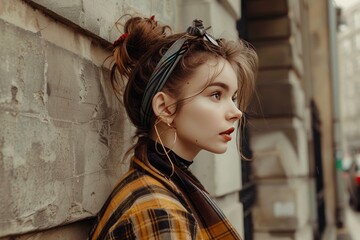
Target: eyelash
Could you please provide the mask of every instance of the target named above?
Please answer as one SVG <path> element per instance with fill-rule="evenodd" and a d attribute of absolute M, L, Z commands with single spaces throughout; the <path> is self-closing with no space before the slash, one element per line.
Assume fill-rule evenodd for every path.
<path fill-rule="evenodd" d="M 221 96 L 221 92 L 217 91 L 215 93 L 214 91 L 211 95 L 211 97 L 215 97 L 216 100 L 220 100 Z"/>
<path fill-rule="evenodd" d="M 220 100 L 222 93 L 219 91 L 215 91 L 217 92 L 213 92 L 211 95 L 211 97 L 215 97 L 216 100 Z M 237 95 L 233 95 L 235 96 L 232 96 L 232 101 L 236 103 L 237 99 Z"/>
<path fill-rule="evenodd" d="M 235 95 L 232 97 L 232 101 L 236 103 L 237 101 L 237 95 Z"/>

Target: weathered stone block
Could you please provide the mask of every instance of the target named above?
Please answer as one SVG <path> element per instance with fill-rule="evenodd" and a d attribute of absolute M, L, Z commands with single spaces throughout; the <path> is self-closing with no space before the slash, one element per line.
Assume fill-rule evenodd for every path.
<path fill-rule="evenodd" d="M 61 1 L 45 0 L 35 0 L 31 1 L 42 6 L 69 20 L 74 22 L 75 23 L 81 23 L 81 19 L 83 16 L 84 12 L 83 5 L 83 1 L 81 0 L 65 0 Z"/>
<path fill-rule="evenodd" d="M 304 227 L 295 231 L 277 232 L 259 232 L 255 231 L 254 234 L 254 240 L 312 240 L 314 239 L 312 226 L 309 224 Z"/>
<path fill-rule="evenodd" d="M 0 48 L 0 68 L 3 73 L 0 77 L 0 122 L 3 127 L 0 130 L 0 143 L 1 147 L 0 160 L 0 195 L 5 197 L 0 197 L 0 236 L 26 233 L 55 227 L 95 215 L 107 197 L 118 178 L 126 169 L 128 165 L 119 163 L 124 151 L 129 145 L 129 135 L 133 132 L 123 110 L 118 112 L 114 109 L 119 106 L 110 90 L 107 70 L 100 67 L 95 63 L 102 62 L 106 52 L 94 46 L 80 34 L 73 38 L 62 38 L 68 40 L 67 46 L 73 46 L 72 51 L 64 49 L 42 37 L 41 33 L 34 33 L 28 29 L 20 28 L 31 22 L 46 18 L 21 1 L 6 2 L 6 14 L 19 7 L 19 12 L 28 14 L 30 19 L 16 15 L 11 19 L 12 14 L 5 15 L 7 20 L 0 19 L 0 30 L 4 33 L 0 37 L 0 44 L 5 47 Z M 53 34 L 60 30 L 64 30 L 64 25 L 48 24 L 47 33 Z M 92 55 L 85 49 L 91 45 Z M 75 42 L 81 38 L 81 44 Z"/>
<path fill-rule="evenodd" d="M 257 231 L 269 231 L 273 232 L 280 231 L 296 231 L 304 227 L 308 224 L 310 217 L 309 190 L 309 180 L 304 178 L 292 178 L 288 179 L 279 179 L 273 180 L 269 179 L 262 181 L 257 181 L 257 201 L 254 206 L 252 211 L 254 219 L 254 229 Z"/>
<path fill-rule="evenodd" d="M 294 68 L 299 74 L 303 74 L 303 64 L 301 59 L 296 50 L 296 43 L 294 38 L 288 38 L 290 39 L 280 41 L 263 43 L 255 43 L 254 45 L 258 54 L 259 58 L 259 69 L 280 68 Z"/>
<path fill-rule="evenodd" d="M 291 52 L 294 54 L 294 62 L 298 65 L 299 70 L 302 70 L 299 67 L 303 64 L 296 63 L 301 59 L 302 53 L 302 34 L 300 29 L 292 15 L 286 15 L 278 17 L 267 19 L 260 19 L 250 20 L 248 24 L 248 36 L 251 41 L 268 41 L 274 39 L 288 39 L 292 43 L 291 46 L 295 50 Z"/>
<path fill-rule="evenodd" d="M 282 38 L 289 37 L 291 34 L 291 20 L 286 16 L 281 16 L 283 17 L 268 19 L 264 19 L 249 21 L 248 26 L 248 35 L 249 39 L 254 41 L 255 40 L 277 38 Z"/>
<path fill-rule="evenodd" d="M 113 149 L 117 146 L 116 139 L 110 140 L 109 136 L 103 136 L 98 133 L 96 123 L 79 126 L 68 122 L 54 121 L 43 122 L 37 117 L 16 115 L 9 112 L 0 114 L 0 122 L 5 127 L 0 129 L 2 151 L 1 158 L 1 194 L 7 198 L 0 198 L 1 207 L 0 236 L 16 233 L 24 233 L 31 230 L 48 228 L 92 216 L 96 214 L 121 174 L 128 168 L 126 164 L 119 164 L 119 154 L 112 159 L 109 154 L 109 146 L 114 143 Z M 108 141 L 105 145 L 102 141 Z"/>
<path fill-rule="evenodd" d="M 263 0 L 257 0 L 255 1 L 247 1 L 247 5 L 245 10 L 248 17 L 251 18 L 262 17 L 271 16 L 286 15 L 288 11 L 288 5 L 287 0 L 275 0 L 271 1 Z"/>
<path fill-rule="evenodd" d="M 119 32 L 113 24 L 119 20 L 119 18 L 126 13 L 147 16 L 156 15 L 158 19 L 169 24 L 171 26 L 175 26 L 175 20 L 176 4 L 171 0 L 163 1 L 159 2 L 159 0 L 143 1 L 122 1 L 112 0 L 104 1 L 99 4 L 98 1 L 90 0 L 77 0 L 73 1 L 69 0 L 60 1 L 52 0 L 32 0 L 28 3 L 39 5 L 43 8 L 54 18 L 62 21 L 65 19 L 71 22 L 80 29 L 84 29 L 94 35 L 98 36 L 111 42 L 115 41 L 119 36 Z"/>
<path fill-rule="evenodd" d="M 279 119 L 253 120 L 249 123 L 251 139 L 251 146 L 254 158 L 253 163 L 253 170 L 256 178 L 262 178 L 300 176 L 307 176 L 309 172 L 308 157 L 307 138 L 305 126 L 300 120 L 295 118 L 291 119 Z"/>
<path fill-rule="evenodd" d="M 75 174 L 78 175 L 95 172 L 101 170 L 101 165 L 100 167 L 99 162 L 105 161 L 108 155 L 109 147 L 109 126 L 107 121 L 96 121 L 81 125 L 75 124 L 72 133 L 72 137 L 74 141 L 74 153 L 76 161 L 75 162 Z"/>
<path fill-rule="evenodd" d="M 265 70 L 262 70 L 258 72 L 257 84 L 261 84 L 265 83 L 270 84 L 273 82 L 274 83 L 287 82 L 289 78 L 293 78 L 299 81 L 298 77 L 297 77 L 296 73 L 291 70 L 285 69 L 269 69 Z"/>
<path fill-rule="evenodd" d="M 257 91 L 250 104 L 248 112 L 254 117 L 264 118 L 265 117 L 291 117 L 296 116 L 300 118 L 304 118 L 305 112 L 305 98 L 304 93 L 297 76 L 293 71 L 285 70 L 268 70 L 263 73 L 260 70 L 259 79 L 257 86 Z"/>
<path fill-rule="evenodd" d="M 0 201 L 5 201 L 1 216 L 1 228 L 0 236 L 15 233 L 21 233 L 36 229 L 52 226 L 62 223 L 67 216 L 67 200 L 69 196 L 67 190 L 72 188 L 69 180 L 73 175 L 74 168 L 73 165 L 74 159 L 72 153 L 73 152 L 69 137 L 71 129 L 62 128 L 61 130 L 54 128 L 51 122 L 44 122 L 36 117 L 30 117 L 19 115 L 13 115 L 9 113 L 1 113 L 1 121 L 4 128 L 1 128 L 3 139 L 3 159 L 3 167 L 1 175 L 5 177 L 2 183 L 7 191 L 6 198 L 0 198 Z"/>
<path fill-rule="evenodd" d="M 31 113 L 41 113 L 45 111 L 44 98 L 44 89 L 46 86 L 44 79 L 44 70 L 45 66 L 43 46 L 44 42 L 37 35 L 11 25 L 0 19 L 0 33 L 1 31 L 0 42 L 0 70 L 1 74 L 0 79 L 0 107 L 17 111 L 21 111 Z"/>
<path fill-rule="evenodd" d="M 113 189 L 114 186 L 120 177 L 121 172 L 116 172 L 112 169 L 103 169 L 98 171 L 97 171 L 75 176 L 71 179 L 72 181 L 72 185 L 71 202 L 70 200 L 71 206 L 67 211 L 68 217 L 66 220 L 68 222 L 78 221 L 87 217 L 95 216 L 101 208 L 103 204 Z"/>
<path fill-rule="evenodd" d="M 47 68 L 45 74 L 47 80 L 48 98 L 46 105 L 48 110 L 48 113 L 51 118 L 58 119 L 80 123 L 85 123 L 95 119 L 99 119 L 110 116 L 113 111 L 113 105 L 114 97 L 110 98 L 110 103 L 105 96 L 110 89 L 103 89 L 110 86 L 105 86 L 101 83 L 101 79 L 104 74 L 103 69 L 99 68 L 88 61 L 72 53 L 48 43 L 46 51 Z"/>

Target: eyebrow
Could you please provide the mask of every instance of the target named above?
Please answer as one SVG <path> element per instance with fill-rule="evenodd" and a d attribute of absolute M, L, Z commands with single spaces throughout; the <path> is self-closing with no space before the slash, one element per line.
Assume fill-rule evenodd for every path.
<path fill-rule="evenodd" d="M 222 88 L 226 91 L 229 91 L 230 87 L 226 84 L 221 82 L 214 82 L 210 83 L 207 87 L 217 86 Z M 235 90 L 234 95 L 238 90 L 237 88 L 236 91 Z"/>

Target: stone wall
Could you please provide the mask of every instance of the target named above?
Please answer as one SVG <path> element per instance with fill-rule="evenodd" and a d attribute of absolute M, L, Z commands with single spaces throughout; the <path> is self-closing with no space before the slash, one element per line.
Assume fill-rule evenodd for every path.
<path fill-rule="evenodd" d="M 66 224 L 92 216 L 96 213 L 122 171 L 121 156 L 125 148 L 129 145 L 127 139 L 132 131 L 125 123 L 125 115 L 110 90 L 107 66 L 102 64 L 108 55 L 100 41 L 80 33 L 22 1 L 2 1 L 0 17 L 1 38 L 0 59 L 1 79 L 0 84 L 1 158 L 0 162 L 1 190 L 0 236 L 36 231 Z"/>

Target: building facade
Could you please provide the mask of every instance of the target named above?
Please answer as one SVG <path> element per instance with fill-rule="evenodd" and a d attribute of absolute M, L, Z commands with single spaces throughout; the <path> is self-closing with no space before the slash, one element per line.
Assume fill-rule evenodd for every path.
<path fill-rule="evenodd" d="M 291 239 L 328 239 L 328 231 L 336 221 L 336 194 L 334 164 L 334 120 L 332 85 L 337 75 L 331 70 L 335 67 L 332 61 L 334 57 L 331 51 L 334 38 L 332 30 L 335 26 L 332 22 L 334 11 L 331 1 L 294 1 L 288 0 L 262 1 L 245 1 L 246 10 L 244 18 L 248 40 L 256 47 L 260 57 L 260 65 L 258 81 L 258 95 L 254 102 L 249 123 L 251 146 L 254 158 L 253 167 L 258 196 L 253 211 L 255 239 L 280 239 L 284 237 Z"/>
<path fill-rule="evenodd" d="M 122 156 L 131 143 L 132 128 L 122 106 L 113 95 L 108 79 L 109 67 L 105 60 L 110 54 L 107 47 L 121 34 L 114 24 L 124 13 L 139 13 L 145 16 L 155 15 L 158 20 L 168 24 L 178 31 L 183 31 L 195 17 L 202 19 L 206 25 L 211 25 L 215 37 L 237 38 L 239 34 L 253 45 L 259 54 L 260 66 L 257 84 L 257 94 L 247 114 L 246 140 L 243 147 L 252 161 L 241 161 L 234 142 L 226 154 L 220 155 L 201 153 L 194 162 L 193 171 L 200 179 L 240 233 L 246 239 L 319 239 L 326 235 L 326 228 L 335 222 L 334 152 L 333 121 L 331 82 L 333 78 L 331 69 L 330 24 L 331 1 L 279 0 L 160 0 L 140 1 L 111 0 L 105 1 L 79 0 L 52 1 L 38 0 L 0 0 L 0 53 L 0 119 L 1 123 L 0 178 L 0 239 L 84 239 L 97 212 L 120 176 L 126 171 L 128 164 L 122 161 Z"/>
<path fill-rule="evenodd" d="M 341 110 L 342 134 L 344 154 L 349 157 L 353 157 L 360 153 L 360 132 L 359 128 L 360 120 L 360 110 L 359 106 L 360 98 L 357 94 L 357 90 L 360 86 L 360 80 L 357 78 L 360 70 L 360 4 L 356 4 L 343 11 L 344 24 L 340 29 L 338 37 L 339 43 L 339 67 Z"/>

